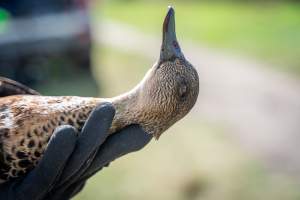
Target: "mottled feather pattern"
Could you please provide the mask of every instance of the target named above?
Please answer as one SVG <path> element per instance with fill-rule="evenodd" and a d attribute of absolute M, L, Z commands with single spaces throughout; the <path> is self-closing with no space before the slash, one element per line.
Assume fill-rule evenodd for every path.
<path fill-rule="evenodd" d="M 20 174 L 24 174 L 35 166 L 42 155 L 52 134 L 57 126 L 67 124 L 72 125 L 80 131 L 89 114 L 96 105 L 101 103 L 101 99 L 76 97 L 51 97 L 39 96 L 24 95 L 18 96 L 5 97 L 0 99 L 1 104 L 0 115 L 0 135 L 1 151 L 6 153 L 1 153 L 0 181 L 19 176 Z M 11 167 L 4 167 L 7 165 Z"/>

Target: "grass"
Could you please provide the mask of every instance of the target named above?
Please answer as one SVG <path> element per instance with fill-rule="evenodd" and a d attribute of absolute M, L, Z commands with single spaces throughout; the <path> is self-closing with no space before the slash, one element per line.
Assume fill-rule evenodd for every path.
<path fill-rule="evenodd" d="M 180 1 L 106 1 L 108 2 L 95 9 L 96 16 L 101 16 L 135 26 L 145 32 L 156 33 L 161 33 L 162 21 L 165 15 L 167 5 L 172 4 L 176 9 L 176 16 L 178 36 L 179 40 L 185 39 L 189 39 L 200 44 L 216 48 L 222 48 L 240 54 L 253 56 L 270 63 L 274 66 L 284 71 L 288 71 L 300 75 L 300 61 L 299 57 L 300 53 L 300 4 L 292 3 L 279 3 L 275 4 L 267 3 L 199 3 L 196 1 L 188 1 L 184 3 Z"/>
<path fill-rule="evenodd" d="M 222 127 L 202 121 L 193 113 L 184 119 L 177 123 L 166 132 L 158 142 L 153 141 L 143 150 L 126 156 L 113 162 L 109 167 L 104 169 L 90 180 L 84 190 L 74 200 L 100 199 L 113 200 L 136 200 L 140 199 L 151 200 L 191 200 L 195 199 L 212 200 L 218 199 L 225 200 L 233 200 L 272 199 L 276 200 L 286 199 L 291 200 L 300 198 L 299 186 L 288 178 L 270 174 L 263 168 L 261 164 L 244 151 L 233 138 L 229 137 Z M 96 46 L 94 60 L 95 67 L 93 72 L 106 89 L 102 90 L 104 96 L 113 96 L 129 89 L 135 85 L 143 76 L 152 63 L 147 59 L 105 47 L 100 50 Z"/>

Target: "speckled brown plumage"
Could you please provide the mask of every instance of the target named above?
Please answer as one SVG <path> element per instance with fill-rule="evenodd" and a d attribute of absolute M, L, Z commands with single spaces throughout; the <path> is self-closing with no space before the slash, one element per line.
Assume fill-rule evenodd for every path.
<path fill-rule="evenodd" d="M 68 97 L 50 97 L 26 95 L 19 95 L 6 97 L 0 99 L 0 142 L 1 146 L 0 169 L 0 179 L 6 179 L 9 177 L 17 177 L 25 173 L 34 167 L 42 155 L 55 128 L 60 125 L 67 124 L 72 125 L 80 131 L 91 110 L 100 102 L 92 98 Z"/>
<path fill-rule="evenodd" d="M 107 99 L 84 97 L 65 96 L 61 97 L 33 95 L 15 95 L 0 98 L 0 183 L 10 179 L 24 174 L 31 170 L 39 161 L 55 128 L 60 125 L 67 124 L 72 125 L 80 131 L 89 114 L 97 105 L 107 102 L 111 102 L 116 109 L 116 113 L 109 131 L 111 133 L 121 129 L 130 124 L 139 124 L 147 133 L 152 134 L 157 138 L 167 129 L 177 121 L 183 117 L 191 110 L 197 99 L 199 88 L 198 74 L 191 64 L 187 61 L 181 53 L 173 33 L 169 43 L 163 43 L 160 58 L 147 73 L 143 80 L 133 89 L 126 93 L 116 97 Z M 169 31 L 170 27 L 174 29 L 174 23 L 168 23 L 174 13 L 172 9 L 167 16 L 164 25 L 164 31 Z M 168 40 L 167 32 L 163 40 Z M 23 87 L 22 91 L 32 91 Z"/>

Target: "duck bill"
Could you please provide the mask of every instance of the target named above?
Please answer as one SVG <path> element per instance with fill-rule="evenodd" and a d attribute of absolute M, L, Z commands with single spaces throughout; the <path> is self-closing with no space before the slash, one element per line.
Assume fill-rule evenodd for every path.
<path fill-rule="evenodd" d="M 172 60 L 176 58 L 184 59 L 184 55 L 182 53 L 176 37 L 175 24 L 175 14 L 174 9 L 170 6 L 169 5 L 169 9 L 164 21 L 163 28 L 163 37 L 161 49 L 160 53 L 160 57 L 159 61 L 161 62 L 168 61 Z"/>

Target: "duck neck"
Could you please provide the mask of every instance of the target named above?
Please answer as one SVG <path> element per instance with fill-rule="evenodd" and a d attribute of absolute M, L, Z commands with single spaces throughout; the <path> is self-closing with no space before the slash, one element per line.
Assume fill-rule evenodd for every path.
<path fill-rule="evenodd" d="M 114 106 L 116 110 L 115 116 L 110 130 L 111 133 L 115 132 L 123 128 L 128 125 L 138 123 L 138 117 L 137 119 L 138 113 L 139 108 L 138 110 L 139 105 L 138 100 L 139 92 L 138 88 L 136 88 L 132 90 L 119 96 L 111 98 L 110 100 L 111 102 Z"/>

